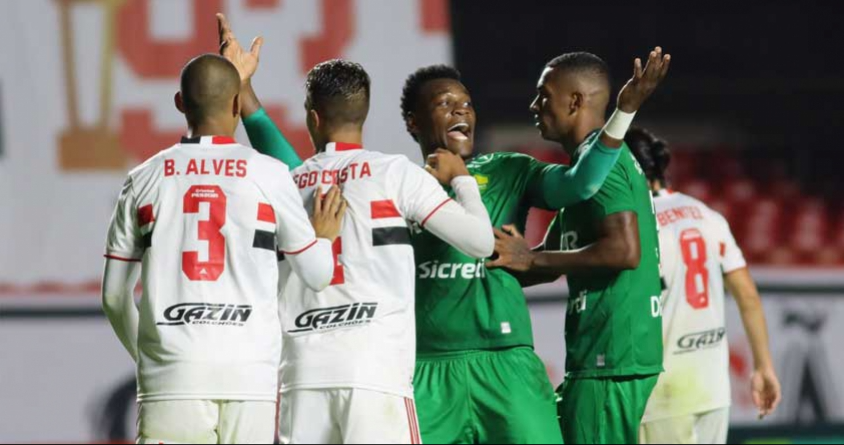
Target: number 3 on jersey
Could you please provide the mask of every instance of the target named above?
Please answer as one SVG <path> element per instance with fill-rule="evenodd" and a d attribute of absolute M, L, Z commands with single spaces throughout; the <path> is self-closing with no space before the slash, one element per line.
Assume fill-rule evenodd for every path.
<path fill-rule="evenodd" d="M 683 260 L 687 270 L 686 275 L 686 298 L 688 303 L 695 309 L 699 310 L 709 307 L 709 296 L 708 292 L 709 278 L 709 272 L 706 266 L 707 260 L 706 244 L 702 234 L 698 229 L 689 229 L 682 232 L 680 237 Z"/>
<path fill-rule="evenodd" d="M 199 261 L 200 254 L 196 251 L 182 252 L 182 270 L 190 281 L 217 281 L 225 270 L 226 242 L 221 230 L 226 223 L 227 196 L 219 186 L 192 186 L 185 195 L 183 202 L 183 214 L 198 214 L 200 210 L 200 203 L 209 203 L 209 219 L 198 221 L 198 240 L 207 241 L 208 249 L 207 261 Z"/>

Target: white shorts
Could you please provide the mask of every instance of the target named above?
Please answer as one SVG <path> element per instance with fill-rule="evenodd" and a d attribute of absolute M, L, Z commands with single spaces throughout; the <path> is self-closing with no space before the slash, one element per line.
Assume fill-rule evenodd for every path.
<path fill-rule="evenodd" d="M 378 444 L 382 443 L 405 444 L 421 444 L 414 400 L 402 397 L 374 391 L 355 389 L 332 389 L 330 390 L 293 390 L 282 394 L 280 402 L 279 419 L 279 436 L 282 444 L 328 444 L 332 443 L 355 444 Z"/>
<path fill-rule="evenodd" d="M 663 444 L 667 443 L 686 444 L 727 444 L 730 412 L 729 407 L 704 413 L 677 417 L 645 423 L 640 426 L 640 444 Z"/>
<path fill-rule="evenodd" d="M 140 404 L 138 418 L 138 433 L 137 444 L 169 444 L 173 443 L 190 444 L 255 444 L 259 443 L 272 444 L 275 437 L 275 425 L 276 404 L 271 402 L 202 401 L 166 401 L 162 402 L 145 402 Z"/>

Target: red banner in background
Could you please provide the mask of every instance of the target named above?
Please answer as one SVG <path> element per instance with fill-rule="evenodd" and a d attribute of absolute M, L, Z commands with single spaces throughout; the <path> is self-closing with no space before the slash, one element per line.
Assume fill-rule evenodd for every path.
<path fill-rule="evenodd" d="M 2 142 L 5 148 L 0 177 L 0 201 L 5 205 L 0 217 L 1 232 L 16 235 L 0 252 L 0 292 L 20 294 L 46 289 L 74 291 L 92 286 L 101 274 L 104 233 L 118 192 L 128 169 L 178 141 L 185 128 L 184 118 L 173 106 L 181 67 L 192 57 L 217 50 L 216 11 L 226 12 L 244 45 L 260 34 L 266 39 L 260 68 L 253 82 L 267 111 L 304 158 L 314 152 L 305 126 L 304 77 L 314 64 L 330 58 L 345 58 L 364 64 L 373 79 L 373 93 L 365 140 L 367 146 L 388 153 L 404 154 L 422 162 L 417 146 L 408 135 L 398 109 L 404 79 L 420 66 L 450 62 L 451 54 L 447 1 L 416 0 L 399 2 L 336 0 L 302 1 L 266 0 L 186 0 L 175 2 L 143 0 L 59 0 L 9 3 L 0 19 L 0 38 L 18 43 L 3 50 L 4 60 L 15 60 L 0 67 Z M 26 183 L 26 199 L 21 199 L 20 188 Z M 248 142 L 242 130 L 238 141 Z M 26 51 L 37 46 L 45 51 Z"/>

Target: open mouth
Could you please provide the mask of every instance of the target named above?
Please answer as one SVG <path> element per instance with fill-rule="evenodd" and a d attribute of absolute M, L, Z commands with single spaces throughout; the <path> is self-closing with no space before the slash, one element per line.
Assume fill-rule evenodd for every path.
<path fill-rule="evenodd" d="M 452 139 L 459 141 L 465 141 L 469 140 L 471 132 L 469 124 L 465 123 L 458 123 L 448 129 L 447 136 Z"/>

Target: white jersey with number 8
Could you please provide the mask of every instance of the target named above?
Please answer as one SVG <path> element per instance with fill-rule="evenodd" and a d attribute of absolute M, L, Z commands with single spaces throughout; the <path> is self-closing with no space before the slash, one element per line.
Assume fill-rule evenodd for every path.
<path fill-rule="evenodd" d="M 313 248 L 324 250 L 326 278 L 331 260 L 328 241 L 317 241 L 301 199 L 286 165 L 224 137 L 192 138 L 158 154 L 131 172 L 122 192 L 109 230 L 106 255 L 111 260 L 143 262 L 143 296 L 140 306 L 138 381 L 140 402 L 195 400 L 275 401 L 277 396 L 277 374 L 281 345 L 277 293 L 278 285 L 278 252 L 299 252 Z"/>
<path fill-rule="evenodd" d="M 665 371 L 651 397 L 643 422 L 648 422 L 710 411 L 730 406 L 729 352 L 726 333 L 724 275 L 747 266 L 725 218 L 699 201 L 684 194 L 661 190 L 655 200 L 655 204 L 660 233 L 661 266 L 666 289 L 663 295 L 664 353 Z"/>

